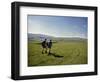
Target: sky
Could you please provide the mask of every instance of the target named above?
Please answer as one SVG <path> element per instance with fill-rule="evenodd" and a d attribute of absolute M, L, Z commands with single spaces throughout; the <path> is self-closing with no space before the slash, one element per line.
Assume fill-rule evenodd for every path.
<path fill-rule="evenodd" d="M 41 15 L 28 15 L 27 18 L 28 29 L 28 33 L 39 34 L 43 34 L 52 36 L 57 37 L 74 37 L 87 38 L 88 21 L 88 18 L 86 17 L 78 17 L 62 16 L 49 16 L 43 15 L 45 16 Z"/>

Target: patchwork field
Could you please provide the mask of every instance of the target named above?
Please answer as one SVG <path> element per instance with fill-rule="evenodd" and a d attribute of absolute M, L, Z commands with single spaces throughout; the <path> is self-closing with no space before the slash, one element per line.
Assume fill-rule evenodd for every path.
<path fill-rule="evenodd" d="M 35 41 L 28 41 L 28 64 L 29 68 L 31 66 L 41 66 L 56 65 L 73 65 L 82 64 L 86 64 L 88 63 L 87 56 L 88 58 L 87 50 L 88 52 L 87 47 L 87 40 L 83 40 L 83 41 L 78 40 L 76 41 L 60 41 L 54 42 L 51 50 L 51 55 L 48 55 L 48 53 L 42 54 L 42 49 L 41 42 Z"/>

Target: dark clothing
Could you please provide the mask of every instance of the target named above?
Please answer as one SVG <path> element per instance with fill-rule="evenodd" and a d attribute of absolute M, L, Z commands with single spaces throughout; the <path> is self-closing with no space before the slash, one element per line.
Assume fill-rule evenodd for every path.
<path fill-rule="evenodd" d="M 43 41 L 42 43 L 42 47 L 45 48 L 47 48 L 47 44 L 46 41 Z"/>
<path fill-rule="evenodd" d="M 48 48 L 51 48 L 52 46 L 52 42 L 48 42 Z"/>

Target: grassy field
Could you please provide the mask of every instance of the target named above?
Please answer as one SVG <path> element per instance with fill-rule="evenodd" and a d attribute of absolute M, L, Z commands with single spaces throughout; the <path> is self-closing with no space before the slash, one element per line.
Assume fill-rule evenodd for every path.
<path fill-rule="evenodd" d="M 28 44 L 28 66 L 40 66 L 55 65 L 72 65 L 81 64 L 85 64 L 89 63 L 87 61 L 88 58 L 86 57 L 88 57 L 87 52 L 87 41 L 59 41 L 55 43 L 53 43 L 52 49 L 51 53 L 52 51 L 52 53 L 49 57 L 48 54 L 42 54 L 42 48 L 40 43 L 38 42 L 33 41 L 29 41 Z"/>

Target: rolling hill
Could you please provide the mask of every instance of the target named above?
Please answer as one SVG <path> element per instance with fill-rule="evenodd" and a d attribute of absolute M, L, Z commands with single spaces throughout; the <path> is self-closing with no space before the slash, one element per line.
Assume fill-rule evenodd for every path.
<path fill-rule="evenodd" d="M 44 39 L 48 39 L 48 40 L 52 39 L 54 41 L 84 41 L 85 40 L 86 41 L 88 39 L 77 37 L 56 37 L 48 35 L 42 34 L 36 34 L 28 33 L 28 40 L 31 41 L 35 41 L 33 40 L 38 41 L 43 41 Z"/>

